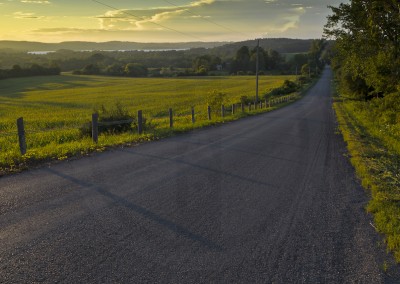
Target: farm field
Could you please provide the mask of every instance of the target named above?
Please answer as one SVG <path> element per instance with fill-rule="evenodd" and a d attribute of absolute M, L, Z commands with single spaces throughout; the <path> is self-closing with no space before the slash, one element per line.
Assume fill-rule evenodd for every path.
<path fill-rule="evenodd" d="M 210 94 L 214 91 L 225 93 L 224 104 L 228 105 L 240 102 L 241 96 L 253 97 L 255 93 L 255 76 L 176 78 L 131 78 L 63 75 L 59 76 L 21 78 L 4 80 L 0 81 L 0 173 L 20 168 L 29 161 L 34 161 L 52 159 L 64 159 L 73 155 L 85 154 L 91 151 L 101 150 L 106 146 L 156 139 L 158 135 L 169 128 L 168 121 L 168 109 L 173 108 L 176 119 L 174 126 L 176 132 L 199 127 L 223 120 L 214 114 L 212 122 L 206 120 L 206 110 Z M 141 109 L 148 123 L 159 130 L 146 132 L 140 136 L 134 131 L 117 135 L 100 135 L 98 144 L 94 144 L 89 137 L 82 137 L 79 128 L 85 123 L 90 121 L 92 113 L 102 107 L 111 108 L 118 103 L 123 105 L 130 113 L 134 114 Z M 294 79 L 294 76 L 260 76 L 260 95 L 283 84 L 284 80 Z M 19 117 L 24 117 L 28 153 L 22 157 L 19 151 L 16 121 Z M 192 126 L 190 114 L 191 105 L 195 107 L 196 115 L 196 123 Z M 240 114 L 233 117 L 224 117 L 224 121 L 239 118 Z"/>

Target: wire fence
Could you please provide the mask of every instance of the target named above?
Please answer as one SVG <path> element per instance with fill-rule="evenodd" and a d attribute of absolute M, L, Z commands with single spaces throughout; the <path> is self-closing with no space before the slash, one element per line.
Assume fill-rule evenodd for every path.
<path fill-rule="evenodd" d="M 13 143 L 18 143 L 21 155 L 27 154 L 27 140 L 31 135 L 72 131 L 81 131 L 85 126 L 87 133 L 91 136 L 94 143 L 98 143 L 99 134 L 108 128 L 115 126 L 125 126 L 129 125 L 130 130 L 140 135 L 144 132 L 149 123 L 153 123 L 152 127 L 168 128 L 174 128 L 176 122 L 195 123 L 202 121 L 210 121 L 218 118 L 221 119 L 240 114 L 261 111 L 283 103 L 286 103 L 299 97 L 298 93 L 288 95 L 279 97 L 272 99 L 249 103 L 235 103 L 227 106 L 221 105 L 219 108 L 215 106 L 209 106 L 200 110 L 192 106 L 186 110 L 181 110 L 174 112 L 171 107 L 165 113 L 169 115 L 157 116 L 143 116 L 143 112 L 139 110 L 135 119 L 131 119 L 112 121 L 99 121 L 99 115 L 96 113 L 92 115 L 92 120 L 82 124 L 69 125 L 68 127 L 53 127 L 45 129 L 33 129 L 26 127 L 24 120 L 22 117 L 17 120 L 16 128 L 14 131 L 8 130 L 0 133 L 0 138 L 7 139 L 12 139 Z M 2 150 L 0 142 L 0 151 Z"/>

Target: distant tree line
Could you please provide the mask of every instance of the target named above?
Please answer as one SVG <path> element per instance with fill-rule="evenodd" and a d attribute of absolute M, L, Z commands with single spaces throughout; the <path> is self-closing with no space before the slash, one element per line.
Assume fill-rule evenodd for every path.
<path fill-rule="evenodd" d="M 221 47 L 216 49 L 194 48 L 189 50 L 151 51 L 109 51 L 77 52 L 69 50 L 61 50 L 43 55 L 24 54 L 7 51 L 0 52 L 0 66 L 11 66 L 18 63 L 22 69 L 29 69 L 34 64 L 44 66 L 60 66 L 61 71 L 72 71 L 76 74 L 139 77 L 162 77 L 185 76 L 224 75 L 253 75 L 256 71 L 256 58 L 257 48 L 246 46 L 228 45 L 229 49 Z M 317 73 L 316 66 L 320 69 L 323 63 L 320 61 L 321 53 L 325 46 L 325 42 L 317 40 L 311 42 L 311 48 L 309 53 L 281 54 L 275 50 L 259 47 L 259 66 L 260 74 L 299 74 L 303 71 L 309 75 Z M 232 47 L 237 47 L 236 52 L 232 52 Z"/>
<path fill-rule="evenodd" d="M 16 78 L 21 77 L 39 76 L 60 75 L 61 69 L 57 66 L 53 66 L 47 67 L 36 64 L 32 64 L 31 66 L 27 68 L 23 68 L 18 65 L 14 65 L 11 69 L 0 69 L 0 79 Z"/>
<path fill-rule="evenodd" d="M 110 65 L 106 66 L 94 63 L 92 63 L 87 65 L 83 68 L 79 70 L 75 70 L 72 74 L 79 75 L 99 75 L 116 76 L 139 77 L 148 77 L 148 68 L 141 64 L 137 63 L 129 63 L 125 65 L 118 63 L 114 63 Z"/>

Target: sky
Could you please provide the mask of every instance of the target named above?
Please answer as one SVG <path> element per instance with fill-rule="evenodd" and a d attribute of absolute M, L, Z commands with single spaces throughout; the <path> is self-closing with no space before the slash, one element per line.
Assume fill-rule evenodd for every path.
<path fill-rule="evenodd" d="M 344 0 L 188 0 L 9 0 L 0 0 L 0 40 L 16 40 L 50 42 L 75 41 L 93 41 L 97 42 L 112 41 L 157 42 L 226 41 L 238 41 L 259 38 L 276 38 L 280 37 L 295 38 L 321 38 L 326 18 L 330 13 L 327 5 L 337 6 Z"/>

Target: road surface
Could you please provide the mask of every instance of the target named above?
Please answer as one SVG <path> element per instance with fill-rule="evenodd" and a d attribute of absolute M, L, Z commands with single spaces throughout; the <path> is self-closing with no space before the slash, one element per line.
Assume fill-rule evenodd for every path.
<path fill-rule="evenodd" d="M 130 148 L 116 149 L 87 158 L 65 162 L 11 176 L 0 178 L 0 283 L 141 283 L 145 282 L 172 283 L 397 283 L 395 277 L 383 272 L 382 267 L 387 258 L 384 247 L 379 246 L 380 239 L 370 224 L 371 220 L 364 210 L 368 193 L 361 188 L 346 157 L 345 144 L 337 133 L 334 114 L 331 107 L 331 70 L 327 68 L 319 81 L 305 98 L 282 109 L 221 126 L 204 129 L 167 139 Z"/>

